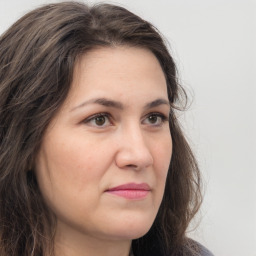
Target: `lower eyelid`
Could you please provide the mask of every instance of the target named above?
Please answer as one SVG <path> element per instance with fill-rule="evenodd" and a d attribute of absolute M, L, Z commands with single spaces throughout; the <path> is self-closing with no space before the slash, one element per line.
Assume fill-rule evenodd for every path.
<path fill-rule="evenodd" d="M 102 115 L 105 119 L 106 117 L 107 122 L 111 123 L 111 118 L 109 114 L 105 113 L 98 113 L 100 114 L 96 114 L 88 117 L 81 122 L 87 124 L 94 120 L 98 117 L 102 117 Z"/>
<path fill-rule="evenodd" d="M 161 119 L 160 123 L 156 124 L 150 124 L 153 126 L 159 126 L 165 122 L 168 121 L 168 117 L 165 115 L 161 113 L 151 113 L 147 115 L 143 120 L 145 120 L 149 117 L 152 116 L 156 116 L 156 117 Z"/>
<path fill-rule="evenodd" d="M 99 128 L 102 127 L 102 128 L 113 125 L 113 120 L 110 114 L 102 112 L 103 113 L 98 113 L 90 116 L 81 121 L 81 123 L 90 125 L 90 126 L 99 127 Z M 142 123 L 146 121 L 145 120 L 151 116 L 157 116 L 155 117 L 162 119 L 156 123 L 158 124 L 150 124 L 153 126 L 159 126 L 164 123 L 164 122 L 169 121 L 169 116 L 166 115 L 162 113 L 158 112 L 153 112 L 148 114 L 142 119 Z M 102 125 L 103 126 L 98 126 L 95 124 L 91 123 L 91 126 L 90 123 L 90 122 L 94 122 L 97 117 L 102 117 L 106 118 L 106 124 Z"/>

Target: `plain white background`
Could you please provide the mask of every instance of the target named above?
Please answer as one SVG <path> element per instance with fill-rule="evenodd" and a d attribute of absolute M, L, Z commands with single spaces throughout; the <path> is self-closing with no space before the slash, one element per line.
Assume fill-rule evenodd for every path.
<path fill-rule="evenodd" d="M 205 245 L 217 256 L 256 256 L 256 177 L 255 173 L 256 143 L 256 45 L 256 0 L 250 0 L 129 0 L 117 0 L 110 3 L 119 3 L 151 22 L 163 33 L 170 43 L 171 51 L 177 63 L 180 75 L 181 82 L 188 90 L 193 99 L 190 109 L 180 117 L 189 138 L 198 158 L 204 179 L 205 187 L 205 200 L 199 218 L 201 220 L 197 229 L 187 234 Z M 14 21 L 28 11 L 42 4 L 56 1 L 38 0 L 0 0 L 0 33 L 4 32 Z"/>

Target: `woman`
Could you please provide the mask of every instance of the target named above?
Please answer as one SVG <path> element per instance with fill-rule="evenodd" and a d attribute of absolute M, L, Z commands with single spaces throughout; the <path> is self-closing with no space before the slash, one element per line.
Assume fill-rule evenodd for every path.
<path fill-rule="evenodd" d="M 205 248 L 186 237 L 185 233 L 189 223 L 198 210 L 201 202 L 200 175 L 196 161 L 186 141 L 174 114 L 185 93 L 177 82 L 175 65 L 160 35 L 152 25 L 123 8 L 105 4 L 89 7 L 81 3 L 65 2 L 43 6 L 25 15 L 0 37 L 0 151 L 0 196 L 1 200 L 0 215 L 0 251 L 2 256 L 55 255 L 116 255 L 120 256 L 135 255 L 211 255 Z"/>

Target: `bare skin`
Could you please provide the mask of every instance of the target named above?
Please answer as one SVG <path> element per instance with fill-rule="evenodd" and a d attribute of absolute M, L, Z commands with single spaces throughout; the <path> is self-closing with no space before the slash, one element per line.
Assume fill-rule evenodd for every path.
<path fill-rule="evenodd" d="M 45 134 L 36 162 L 36 173 L 39 186 L 45 201 L 50 209 L 57 216 L 57 231 L 55 239 L 55 256 L 128 256 L 132 240 L 140 237 L 148 232 L 156 216 L 163 196 L 167 173 L 172 153 L 172 141 L 168 121 L 170 108 L 167 93 L 165 77 L 157 59 L 149 50 L 139 48 L 123 46 L 96 49 L 83 56 L 75 66 L 74 75 L 74 80 L 67 98 L 57 114 L 51 122 Z M 122 190 L 112 189 L 123 185 L 136 187 Z"/>

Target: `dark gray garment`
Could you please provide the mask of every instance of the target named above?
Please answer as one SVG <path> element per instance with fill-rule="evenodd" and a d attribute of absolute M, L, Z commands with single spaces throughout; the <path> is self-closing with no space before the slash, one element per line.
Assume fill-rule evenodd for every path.
<path fill-rule="evenodd" d="M 183 249 L 181 250 L 183 251 L 176 256 L 214 256 L 208 249 L 201 244 L 191 239 L 188 239 L 187 243 Z"/>
<path fill-rule="evenodd" d="M 214 256 L 208 249 L 199 243 L 191 239 L 187 239 L 187 241 L 184 247 L 180 248 L 179 252 L 175 254 L 170 255 L 172 256 Z M 154 243 L 150 249 L 146 256 L 171 256 L 164 253 L 162 248 L 160 244 Z M 136 253 L 129 255 L 131 256 L 138 256 L 135 254 Z"/>

